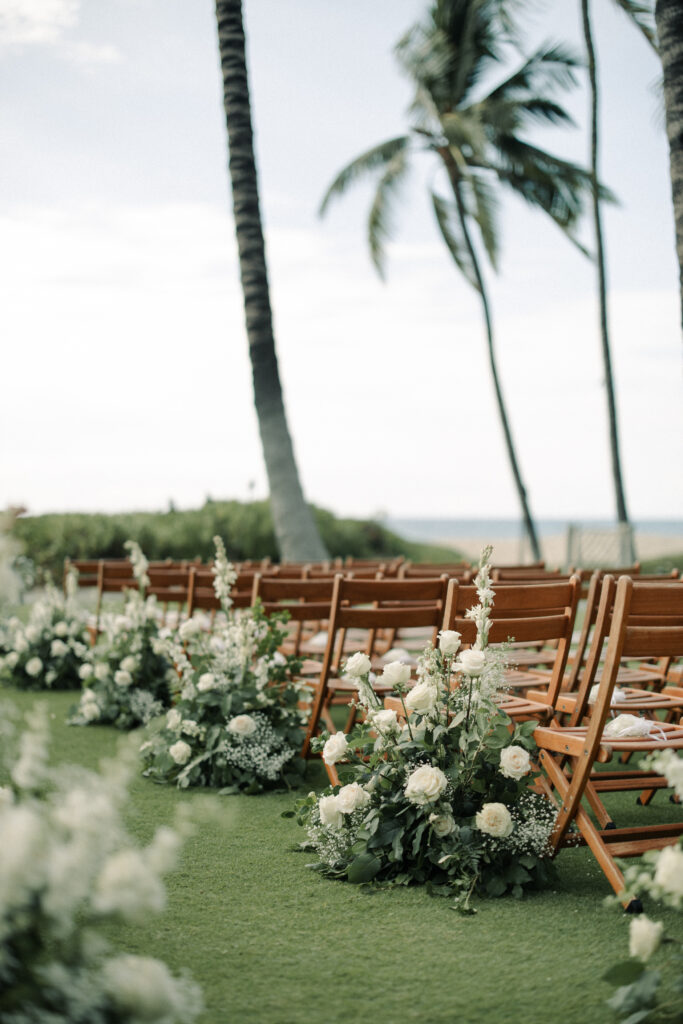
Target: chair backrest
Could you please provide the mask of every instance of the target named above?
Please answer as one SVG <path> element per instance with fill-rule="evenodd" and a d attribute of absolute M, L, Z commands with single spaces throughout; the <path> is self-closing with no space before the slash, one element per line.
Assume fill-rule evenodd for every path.
<path fill-rule="evenodd" d="M 163 607 L 165 619 L 168 612 L 169 605 L 176 605 L 178 617 L 187 604 L 189 595 L 190 566 L 181 567 L 177 565 L 163 568 L 149 566 L 147 573 L 150 582 L 144 591 L 147 597 L 154 596 Z"/>
<path fill-rule="evenodd" d="M 683 582 L 672 586 L 670 582 L 639 582 L 623 575 L 617 582 L 609 575 L 603 579 L 594 637 L 587 663 L 587 670 L 591 668 L 602 648 L 601 636 L 607 638 L 605 661 L 589 728 L 587 747 L 592 750 L 599 742 L 610 707 L 613 692 L 622 659 L 673 658 L 683 657 Z M 586 682 L 586 689 L 592 680 L 591 676 Z M 579 708 L 573 715 L 579 719 Z"/>
<path fill-rule="evenodd" d="M 492 582 L 520 582 L 543 581 L 557 579 L 561 579 L 568 580 L 572 575 L 568 573 L 566 574 L 559 570 L 551 570 L 540 567 L 528 567 L 502 567 L 492 568 L 491 573 L 491 578 Z"/>
<path fill-rule="evenodd" d="M 334 583 L 334 579 L 285 579 L 264 577 L 257 573 L 253 579 L 252 596 L 252 606 L 259 600 L 265 613 L 271 615 L 277 612 L 286 611 L 289 615 L 290 621 L 295 624 L 289 640 L 291 647 L 290 654 L 299 655 L 304 626 L 307 622 L 316 631 L 320 628 L 320 624 L 329 619 Z"/>
<path fill-rule="evenodd" d="M 548 683 L 548 703 L 554 704 L 559 694 L 568 657 L 580 591 L 580 581 L 577 575 L 566 581 L 505 583 L 497 588 L 491 612 L 491 621 L 488 638 L 489 643 L 502 643 L 510 639 L 520 643 L 557 643 L 557 651 Z M 443 625 L 444 630 L 458 630 L 463 645 L 471 645 L 476 640 L 477 632 L 474 622 L 466 616 L 467 611 L 479 603 L 476 587 L 450 580 Z"/>
<path fill-rule="evenodd" d="M 615 651 L 613 636 L 618 594 L 623 594 L 619 612 L 624 621 L 623 657 L 635 659 L 663 658 L 662 671 L 666 672 L 667 666 L 677 653 L 666 649 L 671 639 L 666 630 L 683 628 L 683 582 L 667 576 L 658 581 L 645 581 L 622 575 L 617 582 L 610 574 L 602 578 L 597 571 L 592 578 L 589 599 L 593 609 L 587 608 L 586 619 L 590 616 L 594 623 L 588 651 L 579 665 L 579 650 L 569 681 L 578 688 L 576 704 L 570 720 L 571 726 L 580 723 L 586 714 L 590 692 L 595 682 L 602 657 L 605 652 L 605 664 L 602 671 L 601 683 L 608 670 L 607 662 L 610 652 L 610 641 Z M 643 640 L 648 629 L 652 629 L 652 641 L 639 652 L 635 643 Z M 619 669 L 617 665 L 612 683 L 612 689 Z"/>
<path fill-rule="evenodd" d="M 394 579 L 365 580 L 345 577 L 340 573 L 334 578 L 326 647 L 302 755 L 307 756 L 311 739 L 317 730 L 328 681 L 334 669 L 340 665 L 343 656 L 346 631 L 350 629 L 364 629 L 367 638 L 363 651 L 372 658 L 378 630 L 396 631 L 401 628 L 431 628 L 434 642 L 443 618 L 448 578 L 445 574 L 437 579 L 398 580 Z"/>
<path fill-rule="evenodd" d="M 212 616 L 222 608 L 214 589 L 214 577 L 212 569 L 194 566 L 190 568 L 190 574 L 188 588 L 187 614 L 190 619 L 195 610 L 211 611 Z M 255 572 L 239 572 L 230 594 L 233 609 L 242 609 L 250 607 L 253 583 Z"/>
<path fill-rule="evenodd" d="M 77 571 L 77 585 L 79 588 L 98 587 L 99 569 L 100 560 L 93 560 L 71 559 L 67 557 L 64 562 L 63 585 L 66 594 L 66 583 L 69 572 L 73 570 Z"/>

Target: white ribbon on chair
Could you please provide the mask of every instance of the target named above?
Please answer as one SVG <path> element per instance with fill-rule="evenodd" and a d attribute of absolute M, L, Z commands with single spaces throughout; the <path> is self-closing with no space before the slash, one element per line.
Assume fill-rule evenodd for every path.
<path fill-rule="evenodd" d="M 653 720 L 629 714 L 621 714 L 607 723 L 603 732 L 603 737 L 609 739 L 620 739 L 650 737 L 659 741 L 666 741 L 666 735 L 657 722 Z"/>

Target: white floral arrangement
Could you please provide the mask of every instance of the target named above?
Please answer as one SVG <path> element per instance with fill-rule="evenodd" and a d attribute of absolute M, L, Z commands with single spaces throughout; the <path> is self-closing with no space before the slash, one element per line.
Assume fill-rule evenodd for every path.
<path fill-rule="evenodd" d="M 307 714 L 300 708 L 301 694 L 294 678 L 300 666 L 299 660 L 281 655 L 278 648 L 286 637 L 282 616 L 266 617 L 259 608 L 239 613 L 231 611 L 230 591 L 235 575 L 220 538 L 215 538 L 217 553 L 214 570 L 214 588 L 227 618 L 210 635 L 195 617 L 183 623 L 177 634 L 160 639 L 155 645 L 175 666 L 179 675 L 177 700 L 161 726 L 143 743 L 141 749 L 146 775 L 160 782 L 175 782 L 179 787 L 210 786 L 225 792 L 240 790 L 252 793 L 277 785 L 293 785 L 302 775 L 304 763 L 299 756 L 303 739 L 302 728 Z"/>
<path fill-rule="evenodd" d="M 363 720 L 350 735 L 325 733 L 317 744 L 327 765 L 336 765 L 344 784 L 328 788 L 320 798 L 314 792 L 297 804 L 297 814 L 309 837 L 303 848 L 313 848 L 320 860 L 313 866 L 329 876 L 357 883 L 427 884 L 433 893 L 454 896 L 460 909 L 467 911 L 474 890 L 494 896 L 510 891 L 520 897 L 525 886 L 541 884 L 549 874 L 548 841 L 556 814 L 548 802 L 528 789 L 535 776 L 532 762 L 534 721 L 514 725 L 494 700 L 504 689 L 504 648 L 488 647 L 490 612 L 495 594 L 490 583 L 490 548 L 484 549 L 476 581 L 479 604 L 467 613 L 477 627 L 477 639 L 470 650 L 462 650 L 458 632 L 442 631 L 438 647 L 428 646 L 418 661 L 417 683 L 409 690 L 410 666 L 397 662 L 388 663 L 380 679 L 401 696 L 403 717 L 382 706 L 369 682 L 370 660 L 365 654 L 354 654 L 345 665 L 345 674 L 355 679 Z"/>
<path fill-rule="evenodd" d="M 102 639 L 87 652 L 79 668 L 79 678 L 84 688 L 78 705 L 72 710 L 69 722 L 74 725 L 111 724 L 118 728 L 127 730 L 147 724 L 170 706 L 172 685 L 178 680 L 172 663 L 157 646 L 159 638 L 170 633 L 162 624 L 156 598 L 144 598 L 144 588 L 149 582 L 147 575 L 148 562 L 139 546 L 131 541 L 126 543 L 140 591 L 129 592 L 122 612 L 104 614 L 102 618 Z"/>
<path fill-rule="evenodd" d="M 618 988 L 607 1002 L 621 1022 L 680 1019 L 681 997 L 683 990 L 683 940 L 666 934 L 663 923 L 654 921 L 641 912 L 631 918 L 629 930 L 629 959 L 613 965 L 603 977 Z M 657 851 L 647 851 L 636 865 L 629 866 L 624 873 L 626 894 L 631 898 L 645 895 L 679 911 L 683 911 L 683 838 L 676 843 Z M 664 776 L 679 801 L 683 801 L 683 758 L 670 749 L 650 756 L 641 766 L 647 767 Z M 655 958 L 655 967 L 650 963 Z"/>
<path fill-rule="evenodd" d="M 14 616 L 7 621 L 2 642 L 4 652 L 0 658 L 0 681 L 20 689 L 37 690 L 78 689 L 81 684 L 79 669 L 89 650 L 89 641 L 86 623 L 86 613 L 75 604 L 75 575 L 69 574 L 66 595 L 51 585 L 47 587 L 43 596 L 33 604 L 26 625 Z"/>
<path fill-rule="evenodd" d="M 146 848 L 135 846 L 122 821 L 133 759 L 124 755 L 105 763 L 100 775 L 74 767 L 47 768 L 47 711 L 38 706 L 27 717 L 30 727 L 22 736 L 8 763 L 10 784 L 0 788 L 0 1019 L 5 1024 L 87 1024 L 191 1024 L 203 1009 L 200 989 L 187 977 L 174 977 L 165 963 L 153 958 L 116 952 L 105 939 L 100 926 L 111 919 L 133 925 L 163 910 L 166 896 L 161 876 L 173 868 L 186 824 L 180 819 L 175 828 L 160 827 Z"/>

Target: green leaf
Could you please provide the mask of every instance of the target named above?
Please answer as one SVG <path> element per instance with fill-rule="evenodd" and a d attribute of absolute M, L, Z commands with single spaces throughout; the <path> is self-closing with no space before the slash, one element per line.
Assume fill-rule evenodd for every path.
<path fill-rule="evenodd" d="M 646 968 L 643 963 L 635 959 L 630 959 L 618 963 L 609 968 L 602 976 L 602 979 L 614 985 L 629 985 L 639 978 Z"/>
<path fill-rule="evenodd" d="M 358 856 L 352 861 L 347 870 L 347 877 L 349 882 L 353 884 L 360 884 L 371 881 L 381 868 L 381 860 L 372 854 L 366 852 Z"/>

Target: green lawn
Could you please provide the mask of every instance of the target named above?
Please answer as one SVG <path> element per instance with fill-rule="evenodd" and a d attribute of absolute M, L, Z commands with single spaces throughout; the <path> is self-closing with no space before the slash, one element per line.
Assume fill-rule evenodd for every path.
<path fill-rule="evenodd" d="M 627 956 L 628 919 L 616 909 L 601 905 L 610 890 L 588 850 L 566 850 L 557 861 L 558 879 L 549 891 L 516 900 L 478 901 L 476 917 L 454 914 L 446 900 L 431 898 L 419 889 L 366 893 L 345 883 L 330 882 L 305 867 L 308 856 L 293 850 L 303 834 L 294 821 L 279 816 L 293 805 L 291 794 L 220 797 L 221 820 L 205 820 L 186 846 L 181 868 L 169 877 L 167 913 L 141 927 L 110 927 L 109 935 L 121 949 L 162 957 L 176 970 L 186 965 L 203 988 L 207 1007 L 201 1024 L 354 1024 L 360 1020 L 380 1024 L 481 1024 L 536 1024 L 552 1018 L 567 1024 L 607 1023 L 613 1018 L 604 1001 L 613 991 L 600 977 L 608 965 Z M 74 694 L 46 694 L 51 714 L 54 760 L 76 762 L 91 767 L 115 751 L 120 734 L 106 727 L 70 728 L 63 723 Z M 128 825 L 141 841 L 148 841 L 157 825 L 171 820 L 177 801 L 196 801 L 198 792 L 182 793 L 139 778 L 132 785 Z M 646 814 L 653 820 L 667 820 L 673 809 L 661 792 L 650 809 L 635 808 L 633 795 L 615 797 L 610 805 L 622 824 Z M 681 916 L 651 905 L 649 915 L 665 921 L 671 934 L 681 934 Z M 37 696 L 7 689 L 5 696 L 20 708 L 30 708 Z M 311 769 L 311 788 L 325 784 L 318 764 Z"/>

